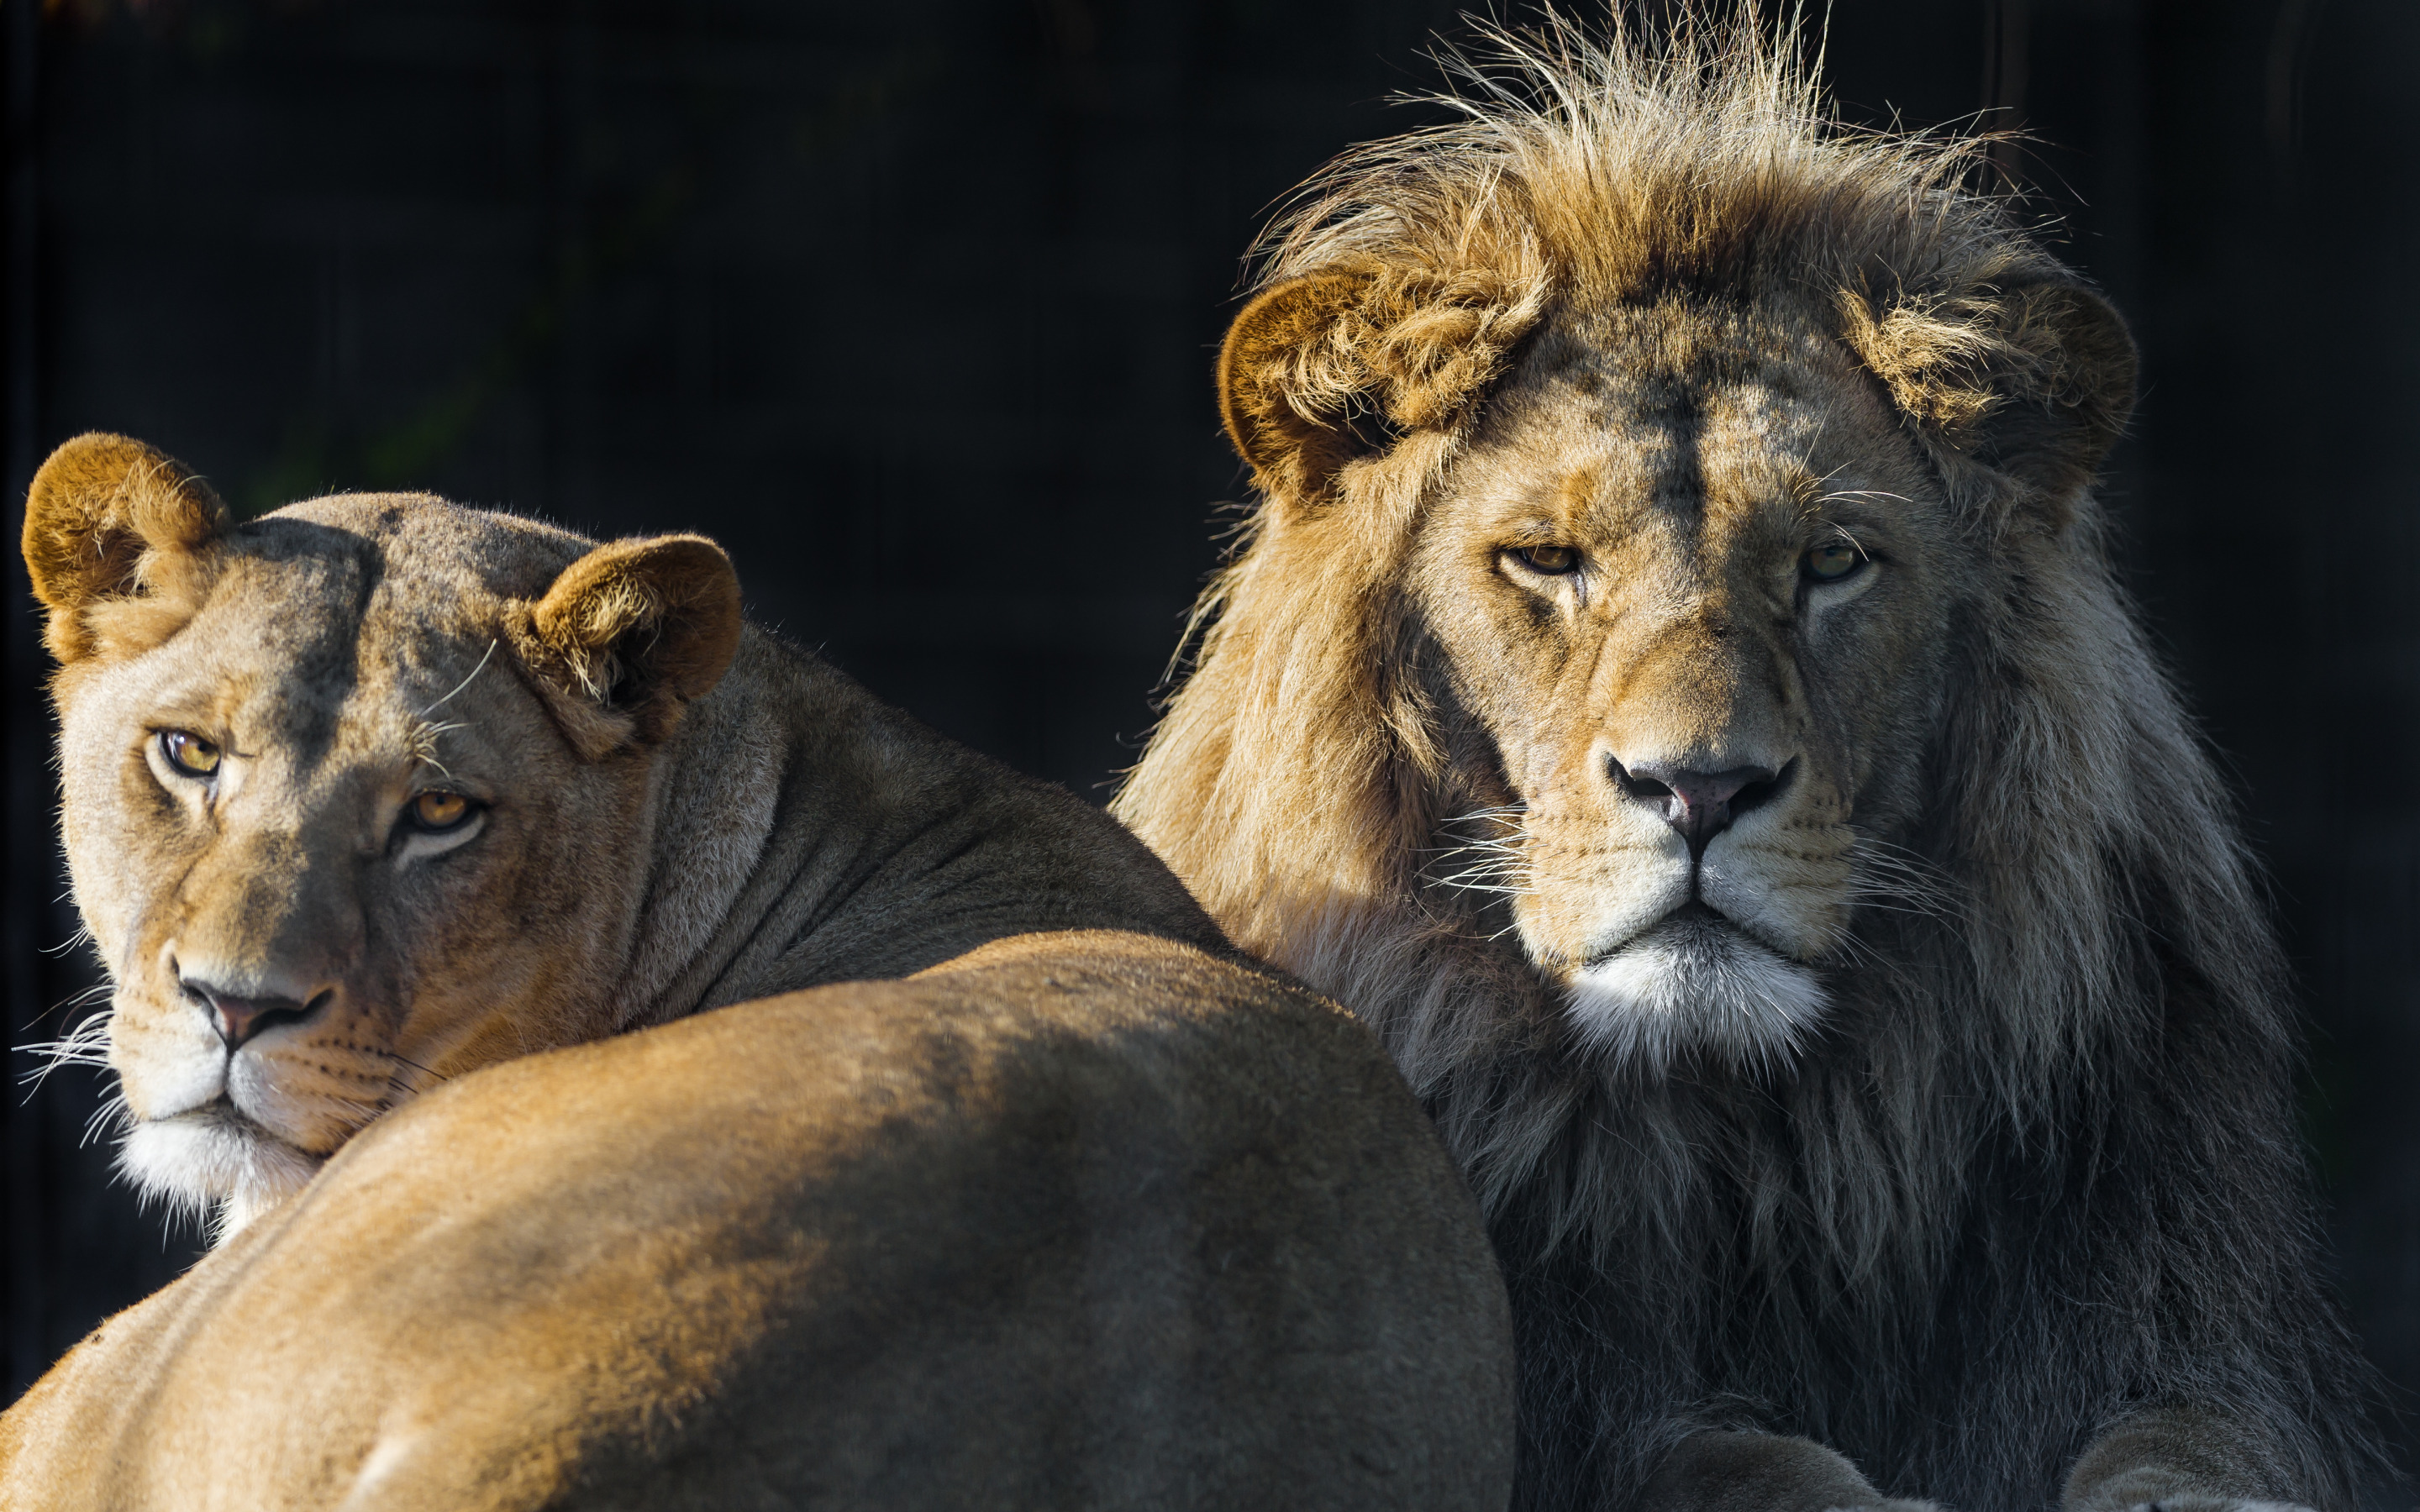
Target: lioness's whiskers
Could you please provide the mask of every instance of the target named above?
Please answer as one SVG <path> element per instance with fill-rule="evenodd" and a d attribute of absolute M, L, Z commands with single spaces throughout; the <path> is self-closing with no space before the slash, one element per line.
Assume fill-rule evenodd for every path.
<path fill-rule="evenodd" d="M 29 1022 L 27 1027 L 35 1027 L 54 1014 L 68 1011 L 111 995 L 115 989 L 114 983 L 103 981 L 84 988 L 62 999 Z M 32 1045 L 19 1048 L 32 1049 Z"/>
<path fill-rule="evenodd" d="M 56 956 L 65 954 L 92 941 L 93 937 L 88 927 L 79 927 L 73 933 L 54 947 L 39 948 L 43 954 Z"/>
<path fill-rule="evenodd" d="M 443 1083 L 450 1078 L 420 1063 L 389 1049 L 372 1047 L 375 1053 L 430 1078 L 435 1082 Z"/>
<path fill-rule="evenodd" d="M 131 1111 L 122 1088 L 114 1086 L 87 1120 L 78 1142 L 78 1149 L 88 1147 L 96 1137 L 114 1126 L 121 1130 L 132 1124 Z"/>
<path fill-rule="evenodd" d="M 489 663 L 500 642 L 492 638 L 485 654 L 468 675 L 450 691 L 418 712 L 418 717 L 423 719 L 468 687 Z"/>
<path fill-rule="evenodd" d="M 101 1070 L 110 1069 L 107 1055 L 107 1029 L 111 1011 L 106 1009 L 86 1017 L 67 1034 L 54 1041 L 31 1042 L 18 1047 L 21 1051 L 42 1057 L 40 1063 L 20 1079 L 27 1087 L 26 1101 L 30 1101 L 55 1070 L 66 1065 L 80 1065 Z M 88 1000 L 89 993 L 77 995 Z"/>

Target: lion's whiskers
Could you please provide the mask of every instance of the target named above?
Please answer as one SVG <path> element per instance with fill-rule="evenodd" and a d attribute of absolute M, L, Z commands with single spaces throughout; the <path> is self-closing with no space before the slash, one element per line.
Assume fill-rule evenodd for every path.
<path fill-rule="evenodd" d="M 1909 914 L 1951 922 L 1962 920 L 1967 914 L 1957 889 L 1933 863 L 1902 847 L 1862 833 L 1857 835 L 1852 848 L 1852 872 L 1843 894 L 1849 902 L 1885 911 Z"/>
<path fill-rule="evenodd" d="M 1467 824 L 1491 824 L 1500 826 L 1498 833 L 1461 839 L 1460 842 L 1421 853 L 1434 860 L 1424 863 L 1419 875 L 1425 883 L 1450 890 L 1509 897 L 1534 895 L 1536 888 L 1528 850 L 1528 836 L 1518 821 L 1528 811 L 1525 803 L 1481 808 L 1449 818 L 1438 827 L 1448 831 Z M 1459 871 L 1439 874 L 1430 870 L 1430 865 L 1468 859 Z"/>

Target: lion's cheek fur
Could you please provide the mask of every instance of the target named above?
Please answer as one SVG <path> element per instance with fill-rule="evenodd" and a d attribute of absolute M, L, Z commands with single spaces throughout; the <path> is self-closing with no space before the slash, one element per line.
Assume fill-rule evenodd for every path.
<path fill-rule="evenodd" d="M 1590 814 L 1582 819 L 1534 825 L 1526 833 L 1523 870 L 1512 901 L 1521 940 L 1531 959 L 1549 970 L 1570 971 L 1643 931 L 1691 899 L 1691 884 L 1686 850 L 1666 826 L 1607 823 L 1606 815 Z"/>

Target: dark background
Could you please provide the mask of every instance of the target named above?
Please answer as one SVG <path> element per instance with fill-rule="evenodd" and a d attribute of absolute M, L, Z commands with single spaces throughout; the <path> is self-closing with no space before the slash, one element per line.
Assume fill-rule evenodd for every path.
<path fill-rule="evenodd" d="M 6 490 L 13 542 L 30 472 L 57 440 L 92 426 L 132 432 L 184 458 L 247 513 L 332 488 L 423 487 L 608 534 L 696 527 L 732 548 L 753 610 L 950 733 L 1098 799 L 1151 719 L 1150 694 L 1242 480 L 1215 426 L 1209 363 L 1264 208 L 1343 146 L 1424 118 L 1384 99 L 1435 82 L 1421 51 L 1455 0 L 893 0 L 893 4 L 539 0 L 0 0 L 7 34 Z M 2343 1289 L 2373 1354 L 2405 1385 L 2420 1387 L 2420 956 L 2412 942 L 2420 640 L 2420 490 L 2406 460 L 2420 386 L 2420 168 L 2411 108 L 2420 89 L 2420 7 L 2410 0 L 1834 0 L 1828 74 L 1852 118 L 1932 126 L 1990 107 L 2040 140 L 2009 159 L 2066 221 L 2065 250 L 2129 311 L 2145 351 L 2146 398 L 2110 478 L 2133 587 L 2239 785 L 2304 983 L 2314 1038 L 2307 1121 L 2344 1258 Z M 105 1141 L 82 1142 L 100 1081 L 78 1070 L 5 1098 L 5 1344 L 11 1396 L 97 1319 L 175 1275 L 195 1245 L 110 1179 Z M 92 980 L 56 864 L 39 627 L 8 552 L 5 951 L 10 1045 L 55 1037 L 83 1011 L 58 1006 Z"/>

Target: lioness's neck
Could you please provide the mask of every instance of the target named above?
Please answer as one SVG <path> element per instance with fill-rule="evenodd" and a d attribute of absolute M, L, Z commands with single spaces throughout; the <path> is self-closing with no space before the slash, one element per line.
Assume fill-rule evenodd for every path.
<path fill-rule="evenodd" d="M 951 742 L 879 702 L 830 665 L 751 627 L 729 675 L 692 707 L 657 758 L 648 870 L 613 1026 L 632 1026 L 823 982 L 905 976 L 1009 934 L 1072 927 L 1122 928 L 1228 950 L 1216 927 L 1142 844 L 1100 810 Z"/>

